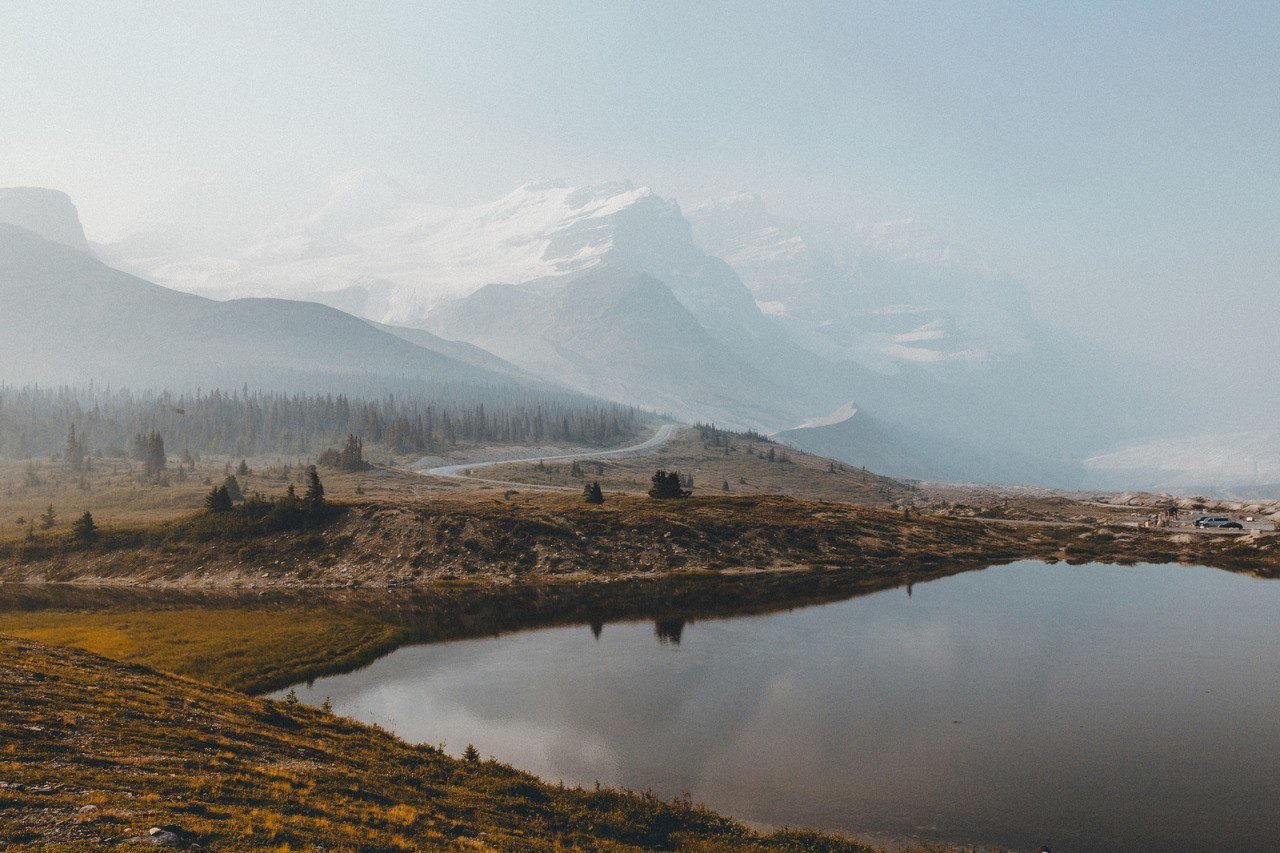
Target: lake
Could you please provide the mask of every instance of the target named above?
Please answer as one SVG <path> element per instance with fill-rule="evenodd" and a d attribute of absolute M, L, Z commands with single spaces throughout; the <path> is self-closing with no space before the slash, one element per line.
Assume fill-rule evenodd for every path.
<path fill-rule="evenodd" d="M 535 630 L 491 638 L 404 647 L 360 670 L 298 686 L 299 698 L 317 706 L 329 696 L 337 713 L 387 727 L 408 740 L 439 744 L 456 756 L 467 746 L 555 782 L 620 785 L 693 799 L 757 825 L 789 825 L 837 830 L 882 843 L 936 840 L 1027 849 L 1082 850 L 1273 850 L 1280 847 L 1280 583 L 1195 566 L 1065 566 L 1023 561 L 848 600 L 768 615 L 698 621 L 629 622 Z"/>

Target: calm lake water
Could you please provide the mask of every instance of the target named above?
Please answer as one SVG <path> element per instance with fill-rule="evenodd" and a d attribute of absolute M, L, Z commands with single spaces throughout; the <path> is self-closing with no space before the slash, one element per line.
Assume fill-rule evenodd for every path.
<path fill-rule="evenodd" d="M 403 648 L 356 672 L 318 680 L 297 692 L 309 704 L 331 697 L 337 713 L 386 726 L 408 740 L 444 744 L 456 756 L 471 742 L 483 753 L 555 781 L 614 784 L 692 798 L 749 822 L 834 829 L 880 841 L 939 840 L 1055 850 L 1280 850 L 1280 584 L 1203 568 L 1174 566 L 1076 566 L 1018 563 L 836 603 L 770 615 L 695 622 L 619 623 L 538 630 L 494 638 Z"/>

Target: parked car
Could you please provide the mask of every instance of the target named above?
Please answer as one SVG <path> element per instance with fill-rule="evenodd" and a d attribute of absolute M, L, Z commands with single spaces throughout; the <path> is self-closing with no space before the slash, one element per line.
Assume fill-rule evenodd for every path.
<path fill-rule="evenodd" d="M 1237 522 L 1233 522 L 1226 516 L 1217 515 L 1213 516 L 1202 516 L 1196 519 L 1195 523 L 1195 527 L 1200 528 L 1234 528 L 1239 529 L 1243 527 Z"/>

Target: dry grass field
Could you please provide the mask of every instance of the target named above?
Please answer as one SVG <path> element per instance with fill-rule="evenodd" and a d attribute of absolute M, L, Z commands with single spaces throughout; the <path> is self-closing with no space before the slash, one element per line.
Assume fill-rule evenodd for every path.
<path fill-rule="evenodd" d="M 644 494 L 650 488 L 650 478 L 656 469 L 674 470 L 693 477 L 694 495 L 783 495 L 800 498 L 884 506 L 912 495 L 912 486 L 822 457 L 770 442 L 750 439 L 739 434 L 720 432 L 717 437 L 703 436 L 697 428 L 684 429 L 653 455 L 628 458 L 577 462 L 577 470 L 570 461 L 500 465 L 477 471 L 476 477 L 581 489 L 587 482 L 598 481 L 607 494 Z"/>
<path fill-rule="evenodd" d="M 51 505 L 55 515 L 54 531 L 66 531 L 80 514 L 88 510 L 100 525 L 161 523 L 200 510 L 211 487 L 235 472 L 241 460 L 202 460 L 192 468 L 171 460 L 162 484 L 144 482 L 141 464 L 130 460 L 93 458 L 91 470 L 82 475 L 68 473 L 56 459 L 0 460 L 0 542 L 25 537 L 29 529 L 44 532 L 41 517 Z M 459 483 L 423 477 L 398 467 L 379 467 L 357 474 L 324 468 L 320 470 L 328 497 L 340 501 L 410 500 L 430 492 L 456 492 L 462 487 Z M 300 493 L 305 485 L 305 461 L 248 459 L 250 474 L 235 476 L 244 495 L 259 491 L 270 498 L 282 494 L 292 484 Z M 413 460 L 407 457 L 388 462 L 406 464 Z"/>

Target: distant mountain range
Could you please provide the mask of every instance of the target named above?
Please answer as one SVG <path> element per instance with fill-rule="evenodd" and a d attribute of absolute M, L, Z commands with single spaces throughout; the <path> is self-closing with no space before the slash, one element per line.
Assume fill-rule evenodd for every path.
<path fill-rule="evenodd" d="M 266 225 L 253 240 L 236 237 L 219 246 L 171 227 L 154 227 L 99 250 L 115 263 L 178 289 L 220 297 L 253 295 L 315 300 L 382 323 L 421 328 L 484 348 L 529 372 L 586 392 L 642 405 L 689 419 L 714 419 L 726 426 L 780 429 L 846 400 L 854 386 L 847 372 L 798 344 L 757 308 L 753 296 L 727 264 L 699 249 L 679 208 L 648 190 L 623 183 L 576 189 L 549 183 L 523 186 L 497 202 L 464 209 L 445 209 L 415 199 L 377 173 L 361 172 L 335 179 L 330 197 L 311 214 Z"/>
<path fill-rule="evenodd" d="M 81 234 L 74 209 L 62 194 L 23 190 L 26 205 L 16 211 L 11 192 L 0 192 L 0 379 L 6 383 L 88 383 L 180 388 L 203 387 L 237 388 L 244 383 L 280 390 L 417 390 L 449 384 L 553 388 L 488 353 L 420 331 L 378 328 L 364 320 L 317 303 L 267 298 L 218 301 L 169 289 L 105 266 L 75 236 Z M 61 210 L 59 218 L 36 215 Z"/>
<path fill-rule="evenodd" d="M 217 187 L 203 185 L 117 242 L 89 249 L 67 197 L 45 190 L 0 190 L 0 219 L 47 238 L 40 247 L 8 228 L 0 298 L 36 319 L 13 333 L 38 350 L 30 329 L 53 329 L 42 359 L 23 361 L 27 375 L 64 373 L 76 339 L 102 349 L 122 376 L 183 376 L 201 382 L 274 373 L 318 379 L 334 375 L 551 384 L 692 419 L 779 433 L 796 445 L 887 473 L 927 478 L 1082 485 L 1095 469 L 1081 462 L 1147 436 L 1160 408 L 1117 379 L 1114 368 L 1035 319 L 1017 282 L 909 220 L 875 225 L 817 226 L 786 222 L 747 194 L 684 210 L 646 188 L 620 183 L 577 188 L 550 183 L 524 185 L 498 201 L 467 208 L 440 208 L 371 170 L 340 176 L 308 212 L 282 213 L 258 225 L 213 216 Z M 92 329 L 69 324 L 52 299 L 34 299 L 40 289 L 70 301 L 111 294 Z M 146 290 L 158 307 L 141 310 L 125 294 Z M 180 294 L 113 270 L 106 263 L 159 282 Z"/>

